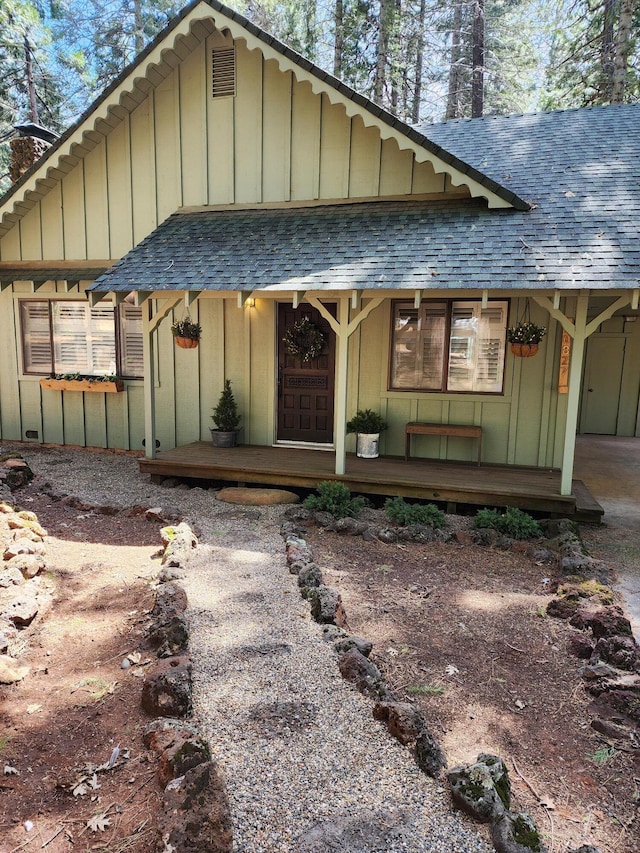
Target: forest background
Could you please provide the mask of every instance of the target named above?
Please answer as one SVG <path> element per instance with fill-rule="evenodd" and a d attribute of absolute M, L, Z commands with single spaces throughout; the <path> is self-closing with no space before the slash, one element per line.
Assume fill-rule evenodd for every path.
<path fill-rule="evenodd" d="M 416 124 L 456 118 L 636 101 L 640 98 L 640 0 L 371 0 L 232 0 L 233 8 L 408 123 Z M 0 0 L 0 193 L 8 189 L 8 142 L 17 125 L 32 122 L 61 134 L 185 4 L 171 0 Z"/>

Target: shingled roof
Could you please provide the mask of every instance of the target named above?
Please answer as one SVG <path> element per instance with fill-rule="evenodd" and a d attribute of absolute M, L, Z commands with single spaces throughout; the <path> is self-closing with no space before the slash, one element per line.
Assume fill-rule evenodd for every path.
<path fill-rule="evenodd" d="M 492 210 L 478 201 L 425 202 L 417 201 L 370 202 L 294 209 L 230 210 L 175 214 L 95 282 L 96 290 L 309 290 L 367 288 L 436 289 L 483 288 L 517 289 L 638 288 L 640 275 L 640 160 L 637 141 L 640 128 L 640 105 L 621 105 L 570 111 L 458 121 L 423 127 L 423 132 L 499 181 L 511 186 L 534 205 L 532 211 Z"/>

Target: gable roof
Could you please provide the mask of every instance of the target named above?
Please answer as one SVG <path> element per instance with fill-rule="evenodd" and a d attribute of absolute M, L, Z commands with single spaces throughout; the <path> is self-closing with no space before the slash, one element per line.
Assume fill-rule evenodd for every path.
<path fill-rule="evenodd" d="M 438 141 L 469 158 L 499 180 L 508 180 L 520 193 L 535 202 L 531 211 L 491 210 L 480 202 L 381 201 L 297 209 L 212 211 L 175 214 L 96 282 L 95 290 L 297 290 L 371 288 L 438 289 L 483 288 L 515 289 L 634 288 L 640 287 L 640 158 L 639 153 L 640 105 L 621 105 L 560 112 L 456 121 L 423 128 Z"/>
<path fill-rule="evenodd" d="M 382 138 L 395 138 L 401 145 L 417 152 L 419 158 L 434 161 L 435 171 L 450 173 L 453 185 L 467 185 L 472 196 L 483 196 L 491 206 L 527 209 L 528 203 L 509 189 L 435 143 L 419 130 L 408 125 L 314 64 L 237 12 L 216 0 L 192 0 L 113 82 L 102 94 L 41 158 L 0 200 L 0 236 L 54 185 L 62 173 L 69 171 L 76 157 L 81 157 L 96 144 L 96 133 L 104 133 L 104 124 L 97 130 L 100 122 L 113 123 L 138 105 L 153 85 L 153 71 L 164 62 L 163 53 L 173 48 L 179 38 L 187 34 L 196 22 L 205 18 L 213 21 L 218 29 L 229 31 L 234 39 L 255 40 L 266 58 L 276 58 L 281 69 L 292 71 L 297 79 L 311 81 L 313 92 L 325 92 L 332 103 L 343 103 L 349 115 L 360 115 L 366 125 L 375 125 L 380 129 Z"/>

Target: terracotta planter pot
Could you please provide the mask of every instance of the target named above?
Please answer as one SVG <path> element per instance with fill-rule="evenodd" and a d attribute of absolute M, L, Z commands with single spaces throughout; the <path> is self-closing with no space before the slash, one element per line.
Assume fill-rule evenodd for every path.
<path fill-rule="evenodd" d="M 511 343 L 511 352 L 518 357 L 526 358 L 535 356 L 540 346 L 536 343 L 525 344 L 523 343 Z"/>
<path fill-rule="evenodd" d="M 197 347 L 199 342 L 198 339 L 176 336 L 175 339 L 176 345 L 181 348 L 189 349 Z"/>

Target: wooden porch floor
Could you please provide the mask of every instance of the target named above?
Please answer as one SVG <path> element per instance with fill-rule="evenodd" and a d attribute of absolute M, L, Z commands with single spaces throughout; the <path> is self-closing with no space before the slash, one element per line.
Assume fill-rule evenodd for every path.
<path fill-rule="evenodd" d="M 488 465 L 411 458 L 408 462 L 398 457 L 383 457 L 373 460 L 362 459 L 351 454 L 347 455 L 346 474 L 339 477 L 334 474 L 335 457 L 333 452 L 278 446 L 273 447 L 242 445 L 232 448 L 217 448 L 206 442 L 196 442 L 159 453 L 155 459 L 140 459 L 140 473 L 148 473 L 156 483 L 166 477 L 173 477 L 311 489 L 324 480 L 342 480 L 353 493 L 410 497 L 446 503 L 453 512 L 457 503 L 484 506 L 513 506 L 555 515 L 571 516 L 578 520 L 599 522 L 604 511 L 581 481 L 574 480 L 572 496 L 560 496 L 560 474 L 558 470 Z"/>

